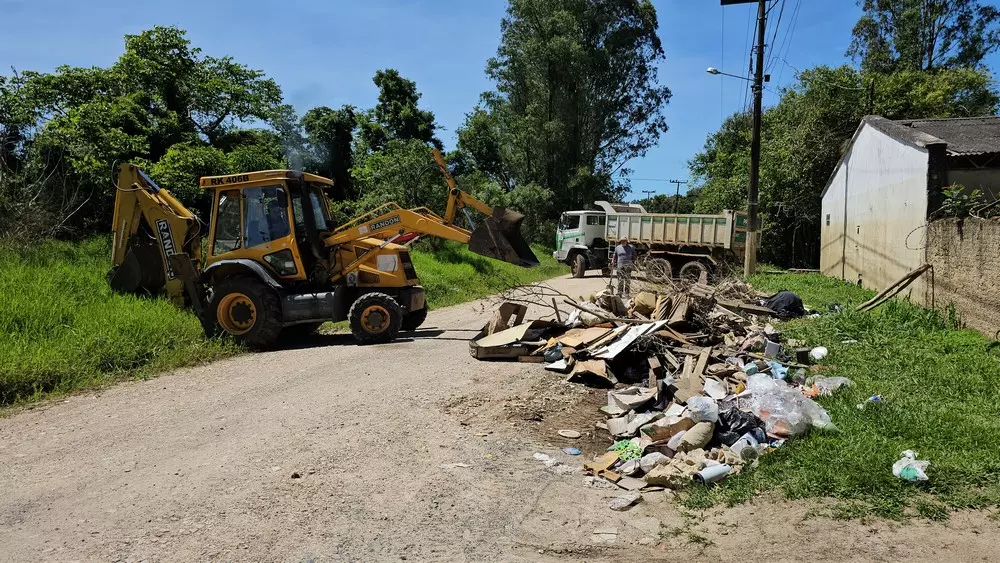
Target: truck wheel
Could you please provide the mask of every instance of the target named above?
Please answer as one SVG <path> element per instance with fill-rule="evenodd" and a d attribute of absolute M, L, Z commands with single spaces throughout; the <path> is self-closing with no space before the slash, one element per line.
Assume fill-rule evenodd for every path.
<path fill-rule="evenodd" d="M 670 283 L 672 276 L 672 269 L 670 264 L 667 260 L 660 258 L 654 258 L 647 261 L 645 269 L 648 280 L 654 283 Z"/>
<path fill-rule="evenodd" d="M 212 299 L 209 309 L 206 313 L 212 325 L 229 335 L 236 341 L 258 349 L 264 349 L 274 345 L 277 341 L 282 330 L 281 315 L 281 304 L 277 294 L 258 279 L 248 276 L 235 276 L 223 280 L 214 287 Z"/>
<path fill-rule="evenodd" d="M 403 316 L 402 325 L 402 331 L 414 331 L 422 325 L 426 319 L 429 309 L 426 305 L 424 308 L 407 313 Z"/>
<path fill-rule="evenodd" d="M 583 278 L 586 272 L 587 266 L 586 258 L 581 254 L 576 254 L 572 261 L 571 266 L 572 276 L 576 278 Z"/>
<path fill-rule="evenodd" d="M 360 344 L 379 344 L 393 341 L 397 337 L 401 327 L 403 316 L 403 309 L 391 296 L 381 293 L 368 293 L 358 298 L 351 306 L 348 316 L 352 333 Z"/>
<path fill-rule="evenodd" d="M 683 280 L 693 283 L 697 283 L 704 279 L 707 284 L 709 272 L 708 268 L 704 263 L 694 260 L 684 264 L 680 270 L 679 277 Z"/>

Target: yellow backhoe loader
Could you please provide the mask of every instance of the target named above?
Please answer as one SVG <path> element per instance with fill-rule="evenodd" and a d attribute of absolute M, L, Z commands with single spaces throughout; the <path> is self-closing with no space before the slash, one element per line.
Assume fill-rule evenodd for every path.
<path fill-rule="evenodd" d="M 115 291 L 134 293 L 164 292 L 178 307 L 191 307 L 209 335 L 224 333 L 255 348 L 272 347 L 282 335 L 305 336 L 324 322 L 348 320 L 355 339 L 363 344 L 391 342 L 401 330 L 415 330 L 427 315 L 425 295 L 409 256 L 409 243 L 418 236 L 434 236 L 465 243 L 475 253 L 530 268 L 539 263 L 519 232 L 523 215 L 501 208 L 492 208 L 457 188 L 437 150 L 434 155 L 448 182 L 449 193 L 444 217 L 425 208 L 405 209 L 391 202 L 338 227 L 331 225 L 327 192 L 334 184 L 329 179 L 288 169 L 201 178 L 201 188 L 211 191 L 212 211 L 207 233 L 198 218 L 136 166 L 127 163 L 120 166 L 113 222 L 113 252 L 109 283 Z M 459 227 L 454 221 L 460 209 L 466 215 L 470 228 Z M 484 214 L 477 228 L 468 208 Z M 202 237 L 207 236 L 207 249 L 202 250 Z"/>

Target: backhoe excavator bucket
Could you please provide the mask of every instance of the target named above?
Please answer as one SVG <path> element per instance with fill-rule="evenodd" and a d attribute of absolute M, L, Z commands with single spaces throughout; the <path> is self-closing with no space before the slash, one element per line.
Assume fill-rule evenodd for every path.
<path fill-rule="evenodd" d="M 511 263 L 523 267 L 533 267 L 539 265 L 539 261 L 521 234 L 520 229 L 524 216 L 519 213 L 498 207 L 493 209 L 493 216 L 488 217 L 472 232 L 468 246 L 471 251 L 477 254 Z"/>
<path fill-rule="evenodd" d="M 132 239 L 123 262 L 108 273 L 108 281 L 113 290 L 123 293 L 155 293 L 162 289 L 165 284 L 164 269 L 160 249 L 145 229 L 140 229 Z"/>

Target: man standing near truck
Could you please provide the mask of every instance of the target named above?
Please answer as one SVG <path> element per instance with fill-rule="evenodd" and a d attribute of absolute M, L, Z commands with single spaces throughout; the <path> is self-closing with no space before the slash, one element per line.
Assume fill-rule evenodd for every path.
<path fill-rule="evenodd" d="M 623 297 L 626 297 L 630 291 L 630 286 L 632 274 L 634 270 L 635 249 L 630 244 L 626 237 L 622 237 L 615 249 L 612 259 L 612 267 L 616 269 L 618 294 Z"/>

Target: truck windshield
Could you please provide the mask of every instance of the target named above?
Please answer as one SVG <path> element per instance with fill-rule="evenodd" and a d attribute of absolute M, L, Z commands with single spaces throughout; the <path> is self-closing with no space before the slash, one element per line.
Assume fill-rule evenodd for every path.
<path fill-rule="evenodd" d="M 576 215 L 562 214 L 560 218 L 559 225 L 559 230 L 569 230 L 578 228 L 580 224 L 580 216 Z"/>

